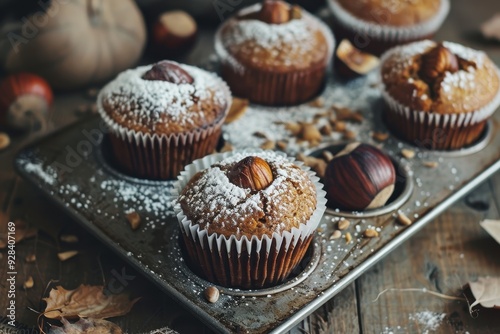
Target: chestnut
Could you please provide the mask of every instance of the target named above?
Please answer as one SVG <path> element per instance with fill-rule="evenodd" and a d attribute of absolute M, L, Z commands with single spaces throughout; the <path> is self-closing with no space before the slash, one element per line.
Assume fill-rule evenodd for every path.
<path fill-rule="evenodd" d="M 178 57 L 191 49 L 196 41 L 198 30 L 197 24 L 194 18 L 186 12 L 178 10 L 166 12 L 161 14 L 152 26 L 151 37 L 155 53 L 159 56 L 163 58 Z"/>
<path fill-rule="evenodd" d="M 379 58 L 371 54 L 361 51 L 353 46 L 349 40 L 345 39 L 340 42 L 337 48 L 335 56 L 335 65 L 337 73 L 343 78 L 348 79 L 359 77 L 367 74 L 379 65 L 380 61 Z"/>
<path fill-rule="evenodd" d="M 328 164 L 324 178 L 325 187 L 327 192 L 328 206 L 332 208 L 347 211 L 360 211 L 377 208 L 384 206 L 391 196 L 394 191 L 396 179 L 396 171 L 393 163 L 388 155 L 376 147 L 362 143 L 356 142 L 347 145 L 343 150 L 336 154 Z"/>

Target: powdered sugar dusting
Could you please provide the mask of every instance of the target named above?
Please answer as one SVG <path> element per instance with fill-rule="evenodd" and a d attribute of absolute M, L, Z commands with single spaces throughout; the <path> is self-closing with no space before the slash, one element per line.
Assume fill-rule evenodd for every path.
<path fill-rule="evenodd" d="M 203 117 L 204 112 L 201 104 L 210 103 L 223 106 L 227 103 L 225 93 L 219 88 L 221 81 L 216 75 L 189 65 L 178 64 L 192 76 L 195 81 L 191 84 L 176 84 L 165 81 L 141 79 L 144 74 L 151 69 L 152 65 L 143 66 L 123 72 L 114 80 L 103 88 L 99 98 L 101 102 L 113 105 L 114 112 L 120 116 L 122 122 L 126 122 L 131 125 L 146 125 L 151 124 L 153 131 L 158 122 L 174 122 L 181 126 L 192 124 L 195 118 Z"/>
<path fill-rule="evenodd" d="M 57 178 L 57 175 L 55 171 L 49 166 L 45 169 L 42 164 L 40 164 L 29 162 L 25 162 L 24 167 L 25 171 L 32 173 L 36 175 L 41 179 L 48 184 L 52 185 L 56 182 Z"/>
<path fill-rule="evenodd" d="M 421 327 L 422 325 L 423 334 L 427 334 L 430 332 L 436 331 L 440 326 L 443 320 L 445 319 L 446 315 L 445 313 L 440 313 L 428 311 L 418 312 L 410 315 L 408 320 L 416 321 Z"/>

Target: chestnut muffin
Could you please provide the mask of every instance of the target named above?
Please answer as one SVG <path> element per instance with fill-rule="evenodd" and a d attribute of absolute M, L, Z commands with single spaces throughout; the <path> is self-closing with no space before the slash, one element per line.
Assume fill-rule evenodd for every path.
<path fill-rule="evenodd" d="M 123 72 L 114 80 L 102 89 L 98 97 L 98 110 L 110 130 L 109 135 L 112 151 L 112 157 L 117 166 L 127 174 L 140 178 L 164 180 L 175 178 L 183 168 L 194 160 L 213 152 L 221 133 L 221 128 L 231 104 L 231 93 L 225 82 L 215 75 L 198 68 L 169 61 L 162 61 L 153 65 L 140 67 Z"/>
<path fill-rule="evenodd" d="M 319 20 L 298 6 L 292 6 L 282 1 L 265 1 L 261 4 L 257 4 L 242 10 L 225 22 L 219 29 L 216 35 L 215 46 L 216 52 L 221 61 L 221 73 L 235 95 L 247 98 L 252 102 L 267 105 L 295 105 L 310 100 L 318 94 L 322 88 L 327 68 L 332 57 L 334 46 L 334 38 L 329 28 Z"/>
<path fill-rule="evenodd" d="M 474 143 L 481 135 L 488 121 L 500 103 L 499 71 L 486 54 L 457 44 L 448 42 L 438 43 L 427 40 L 393 48 L 382 57 L 381 76 L 384 87 L 383 96 L 388 106 L 385 116 L 389 128 L 398 136 L 416 146 L 440 150 L 452 150 L 462 148 Z"/>
<path fill-rule="evenodd" d="M 339 40 L 346 38 L 358 49 L 372 54 L 379 55 L 392 47 L 432 37 L 442 24 L 449 12 L 450 0 L 423 0 L 401 1 L 377 0 L 327 0 L 334 18 L 334 33 Z"/>
<path fill-rule="evenodd" d="M 182 172 L 176 187 L 180 194 L 177 204 L 174 208 L 179 221 L 187 257 L 187 261 L 194 272 L 212 282 L 226 287 L 252 289 L 266 287 L 278 284 L 287 278 L 304 257 L 326 207 L 325 193 L 313 172 L 294 163 L 283 154 L 268 151 L 215 154 L 196 161 Z"/>

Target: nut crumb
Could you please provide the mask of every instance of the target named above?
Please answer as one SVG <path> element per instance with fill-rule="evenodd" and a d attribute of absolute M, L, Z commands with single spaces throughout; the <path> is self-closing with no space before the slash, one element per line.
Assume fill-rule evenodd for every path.
<path fill-rule="evenodd" d="M 354 131 L 350 130 L 346 130 L 343 134 L 343 138 L 349 140 L 355 139 L 357 136 L 357 135 Z"/>
<path fill-rule="evenodd" d="M 258 138 L 268 139 L 268 137 L 266 133 L 259 131 L 257 131 L 253 133 L 253 137 L 254 136 Z"/>
<path fill-rule="evenodd" d="M 282 151 L 285 151 L 288 145 L 289 144 L 285 141 L 281 140 L 276 142 L 276 148 Z"/>
<path fill-rule="evenodd" d="M 350 221 L 346 219 L 343 219 L 338 222 L 338 229 L 340 230 L 344 230 L 348 228 L 349 228 L 350 224 Z"/>
<path fill-rule="evenodd" d="M 260 146 L 260 148 L 264 150 L 274 150 L 276 146 L 275 142 L 272 140 L 268 140 L 264 141 Z"/>
<path fill-rule="evenodd" d="M 323 108 L 325 105 L 325 100 L 322 96 L 318 97 L 309 103 L 310 106 L 316 108 Z"/>
<path fill-rule="evenodd" d="M 439 163 L 434 161 L 425 161 L 423 162 L 423 166 L 424 166 L 428 168 L 437 168 L 439 165 Z"/>
<path fill-rule="evenodd" d="M 205 298 L 211 303 L 216 303 L 218 300 L 220 295 L 220 291 L 215 287 L 213 286 L 209 286 L 211 287 L 206 288 L 204 292 Z"/>
<path fill-rule="evenodd" d="M 23 284 L 24 289 L 29 289 L 33 287 L 34 285 L 34 281 L 32 276 L 29 276 L 28 278 Z"/>
<path fill-rule="evenodd" d="M 139 226 L 141 222 L 141 220 L 140 215 L 136 212 L 135 211 L 127 213 L 126 217 L 131 226 L 132 230 L 136 230 Z"/>
<path fill-rule="evenodd" d="M 6 149 L 10 144 L 11 143 L 10 136 L 6 133 L 0 132 L 0 150 Z"/>
<path fill-rule="evenodd" d="M 344 132 L 346 130 L 347 126 L 345 122 L 341 121 L 337 121 L 332 124 L 333 126 L 333 131 L 338 132 Z"/>
<path fill-rule="evenodd" d="M 414 158 L 416 153 L 413 150 L 409 149 L 402 149 L 401 151 L 401 155 L 407 159 L 412 159 Z"/>
<path fill-rule="evenodd" d="M 406 226 L 408 226 L 412 224 L 412 221 L 402 212 L 398 212 L 397 217 L 398 222 L 403 225 Z"/>
<path fill-rule="evenodd" d="M 346 243 L 350 243 L 352 241 L 352 237 L 350 233 L 348 231 L 345 235 L 345 237 Z"/>
<path fill-rule="evenodd" d="M 341 231 L 339 230 L 335 230 L 331 235 L 329 238 L 330 240 L 339 239 L 342 235 Z"/>
<path fill-rule="evenodd" d="M 379 234 L 376 230 L 372 229 L 367 229 L 366 231 L 365 229 L 364 235 L 365 237 L 370 238 L 374 238 L 379 236 Z"/>
<path fill-rule="evenodd" d="M 389 133 L 379 132 L 373 132 L 372 134 L 372 138 L 377 141 L 381 142 L 386 141 L 389 137 Z"/>
<path fill-rule="evenodd" d="M 67 251 L 65 252 L 61 252 L 57 254 L 58 257 L 61 262 L 65 261 L 77 255 L 78 253 L 78 251 Z"/>
<path fill-rule="evenodd" d="M 329 136 L 332 134 L 333 130 L 330 124 L 329 125 L 328 123 L 322 126 L 321 126 L 320 130 L 319 130 L 322 135 Z"/>

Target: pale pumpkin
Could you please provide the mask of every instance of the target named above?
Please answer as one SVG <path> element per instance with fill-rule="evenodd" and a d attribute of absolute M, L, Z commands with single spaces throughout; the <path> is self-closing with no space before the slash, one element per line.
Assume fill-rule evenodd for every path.
<path fill-rule="evenodd" d="M 140 57 L 145 46 L 146 32 L 144 20 L 134 0 L 52 0 L 48 8 L 40 7 L 40 11 L 12 25 L 4 26 L 0 39 L 0 59 L 7 72 L 27 71 L 42 76 L 56 89 L 73 89 L 104 82 L 112 78 L 120 72 L 134 65 Z"/>

